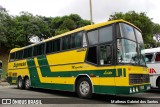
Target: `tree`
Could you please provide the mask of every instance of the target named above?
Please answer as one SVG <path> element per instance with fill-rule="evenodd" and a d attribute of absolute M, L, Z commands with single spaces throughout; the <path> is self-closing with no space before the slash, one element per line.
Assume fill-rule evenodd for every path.
<path fill-rule="evenodd" d="M 83 20 L 80 16 L 76 14 L 72 14 L 67 16 L 58 17 L 52 18 L 54 17 L 35 16 L 30 13 L 26 12 L 21 12 L 19 16 L 13 16 L 9 15 L 5 8 L 4 9 L 1 5 L 0 7 L 0 50 L 0 60 L 2 60 L 3 64 L 3 77 L 5 76 L 7 71 L 7 67 L 9 52 L 12 48 L 16 48 L 25 46 L 29 44 L 29 40 L 34 36 L 36 36 L 40 38 L 40 40 L 46 39 L 50 37 L 58 35 L 68 31 L 73 30 L 80 27 L 90 24 L 90 21 L 86 20 Z"/>
<path fill-rule="evenodd" d="M 148 44 L 155 45 L 155 41 L 153 39 L 153 33 L 152 35 L 153 29 L 153 23 L 151 19 L 146 15 L 147 14 L 143 12 L 139 13 L 136 13 L 135 11 L 131 11 L 126 13 L 119 12 L 112 15 L 111 14 L 109 20 L 122 19 L 126 20 L 127 21 L 132 23 L 142 30 L 142 34 L 144 41 L 145 44 Z"/>
<path fill-rule="evenodd" d="M 153 26 L 153 34 L 158 43 L 157 44 L 158 47 L 160 43 L 160 25 L 156 23 L 154 23 Z"/>

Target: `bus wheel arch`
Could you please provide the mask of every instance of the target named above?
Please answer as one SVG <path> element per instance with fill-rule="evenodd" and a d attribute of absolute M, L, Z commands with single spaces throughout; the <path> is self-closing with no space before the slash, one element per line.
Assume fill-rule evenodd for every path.
<path fill-rule="evenodd" d="M 157 85 L 159 89 L 160 87 L 160 76 L 159 76 L 156 81 L 156 87 Z"/>
<path fill-rule="evenodd" d="M 78 97 L 85 98 L 91 98 L 93 94 L 94 90 L 94 89 L 91 78 L 86 74 L 82 75 L 83 74 L 79 75 L 78 75 L 75 81 L 75 85 L 74 86 L 75 92 L 78 92 L 76 93 L 80 96 Z M 85 95 L 84 93 L 83 95 L 80 87 L 82 87 L 83 83 L 85 86 L 85 84 L 90 88 L 87 88 L 87 94 Z"/>

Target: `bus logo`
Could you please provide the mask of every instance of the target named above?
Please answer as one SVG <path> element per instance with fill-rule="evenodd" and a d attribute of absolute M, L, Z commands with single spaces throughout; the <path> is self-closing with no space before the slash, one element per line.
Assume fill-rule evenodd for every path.
<path fill-rule="evenodd" d="M 153 69 L 155 68 L 150 68 L 149 71 L 149 73 L 155 73 L 157 72 Z"/>

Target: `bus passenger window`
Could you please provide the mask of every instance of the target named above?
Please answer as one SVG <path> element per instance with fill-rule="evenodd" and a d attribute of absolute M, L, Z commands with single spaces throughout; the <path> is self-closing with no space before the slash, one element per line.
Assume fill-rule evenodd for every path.
<path fill-rule="evenodd" d="M 160 61 L 160 53 L 158 53 L 157 52 L 155 61 Z"/>
<path fill-rule="evenodd" d="M 44 44 L 39 44 L 41 45 L 34 46 L 34 50 L 33 54 L 34 56 L 43 55 L 44 53 Z"/>
<path fill-rule="evenodd" d="M 72 36 L 65 36 L 67 37 L 63 37 L 62 40 L 62 50 L 66 50 L 71 48 L 71 43 L 70 45 L 71 37 Z"/>
<path fill-rule="evenodd" d="M 80 32 L 78 33 L 72 34 L 71 38 L 72 40 L 71 47 L 74 48 L 81 47 L 82 45 L 82 32 Z"/>
<path fill-rule="evenodd" d="M 11 53 L 10 56 L 10 61 L 14 61 L 15 57 L 15 53 Z"/>
<path fill-rule="evenodd" d="M 102 43 L 108 42 L 112 41 L 112 26 L 106 26 L 108 27 L 100 28 L 99 31 L 99 42 Z"/>
<path fill-rule="evenodd" d="M 98 30 L 96 30 L 88 32 L 88 36 L 89 44 L 91 45 L 98 44 Z"/>
<path fill-rule="evenodd" d="M 100 65 L 111 64 L 112 59 L 112 55 L 111 48 L 110 46 L 100 46 L 100 55 L 99 53 L 100 57 Z"/>
<path fill-rule="evenodd" d="M 27 58 L 32 57 L 32 48 L 30 47 L 31 48 L 26 48 L 24 51 L 24 53 L 23 58 Z"/>

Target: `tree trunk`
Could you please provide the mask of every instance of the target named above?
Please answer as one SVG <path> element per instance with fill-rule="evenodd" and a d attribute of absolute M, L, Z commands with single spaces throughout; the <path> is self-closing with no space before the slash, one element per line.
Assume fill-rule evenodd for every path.
<path fill-rule="evenodd" d="M 0 50 L 0 59 L 2 62 L 2 70 L 3 70 L 2 74 L 2 78 L 6 78 L 6 76 L 8 69 L 7 71 L 8 67 L 8 61 L 9 53 L 8 49 L 1 45 Z"/>

